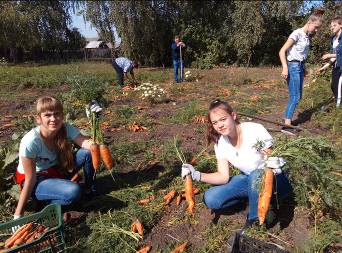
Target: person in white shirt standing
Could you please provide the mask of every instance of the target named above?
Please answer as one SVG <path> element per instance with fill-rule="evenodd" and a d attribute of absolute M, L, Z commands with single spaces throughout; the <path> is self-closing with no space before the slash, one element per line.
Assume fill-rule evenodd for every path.
<path fill-rule="evenodd" d="M 249 205 L 249 210 L 245 228 L 259 221 L 258 216 L 258 207 L 259 187 L 265 166 L 270 167 L 275 169 L 275 179 L 274 192 L 277 192 L 279 199 L 289 197 L 292 191 L 292 188 L 286 176 L 280 169 L 285 164 L 282 158 L 273 157 L 271 161 L 277 161 L 271 164 L 268 158 L 273 142 L 272 137 L 262 125 L 251 122 L 240 123 L 237 119 L 237 115 L 228 103 L 220 100 L 215 100 L 209 105 L 207 136 L 208 143 L 214 143 L 215 152 L 217 161 L 217 171 L 212 173 L 206 173 L 198 171 L 190 164 L 182 164 L 182 179 L 187 175 L 191 175 L 192 179 L 198 181 L 215 185 L 204 193 L 204 201 L 208 208 L 215 210 L 219 210 L 227 208 L 239 203 L 243 199 L 248 199 Z M 240 170 L 240 174 L 230 178 L 230 165 Z"/>
<path fill-rule="evenodd" d="M 282 66 L 282 71 L 281 76 L 287 81 L 289 93 L 289 98 L 287 106 L 284 117 L 284 123 L 287 125 L 292 125 L 292 118 L 295 110 L 302 96 L 303 84 L 305 72 L 305 68 L 304 64 L 308 54 L 310 43 L 310 38 L 317 32 L 320 27 L 322 23 L 322 12 L 318 12 L 311 15 L 306 23 L 303 27 L 296 30 L 291 33 L 288 39 L 280 50 L 279 55 Z M 288 131 L 295 130 L 286 126 L 283 130 Z"/>

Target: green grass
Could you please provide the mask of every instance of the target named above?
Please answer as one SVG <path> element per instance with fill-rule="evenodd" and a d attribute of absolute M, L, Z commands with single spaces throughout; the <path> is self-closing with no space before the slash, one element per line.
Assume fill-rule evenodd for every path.
<path fill-rule="evenodd" d="M 76 75 L 86 76 L 90 76 L 104 82 L 114 83 L 116 76 L 110 64 L 102 63 L 75 63 L 71 64 L 65 64 L 41 66 L 18 66 L 0 67 L 0 86 L 7 85 L 24 87 L 29 87 L 33 86 L 38 87 L 52 87 L 66 83 L 69 77 Z"/>
<path fill-rule="evenodd" d="M 199 103 L 195 100 L 191 100 L 193 101 L 188 102 L 183 108 L 179 109 L 170 117 L 165 120 L 170 123 L 180 124 L 191 123 L 191 120 L 196 116 L 201 115 L 205 115 L 206 113 L 206 109 L 205 109 L 199 105 Z"/>

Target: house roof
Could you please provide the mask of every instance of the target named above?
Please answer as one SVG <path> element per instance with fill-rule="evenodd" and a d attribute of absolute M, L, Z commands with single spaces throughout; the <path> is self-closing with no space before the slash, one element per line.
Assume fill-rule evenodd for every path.
<path fill-rule="evenodd" d="M 103 42 L 104 41 L 91 41 L 84 47 L 87 48 L 99 48 L 100 46 Z"/>
<path fill-rule="evenodd" d="M 114 48 L 112 43 L 110 42 L 106 43 L 103 41 L 90 41 L 85 47 L 85 48 L 90 49 L 96 48 L 100 48 L 101 44 L 103 47 L 103 44 L 107 46 L 107 47 L 112 49 L 113 48 Z M 115 44 L 115 48 L 118 48 L 120 46 L 121 42 L 122 41 L 116 41 Z"/>

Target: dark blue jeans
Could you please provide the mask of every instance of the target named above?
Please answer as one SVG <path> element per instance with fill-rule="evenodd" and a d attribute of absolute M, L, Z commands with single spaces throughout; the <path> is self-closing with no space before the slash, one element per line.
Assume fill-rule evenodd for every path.
<path fill-rule="evenodd" d="M 183 81 L 183 77 L 184 73 L 183 74 L 184 67 L 180 59 L 175 59 L 173 60 L 174 74 L 174 80 L 177 82 L 181 82 Z M 180 73 L 180 78 L 178 78 L 178 69 Z"/>
<path fill-rule="evenodd" d="M 289 98 L 287 106 L 285 113 L 285 118 L 288 119 L 292 119 L 295 110 L 298 104 L 302 97 L 303 84 L 304 76 L 304 63 L 302 62 L 288 62 L 288 78 L 287 82 L 288 84 Z"/>
<path fill-rule="evenodd" d="M 263 174 L 263 170 L 255 170 L 248 175 L 242 174 L 234 176 L 226 184 L 212 187 L 204 193 L 204 201 L 207 207 L 215 210 L 227 208 L 239 203 L 244 199 L 248 198 L 249 205 L 248 220 L 254 220 L 258 218 L 258 209 L 259 187 Z M 277 175 L 274 181 L 276 181 L 277 190 L 278 198 L 281 199 L 288 197 L 292 191 L 292 188 L 286 176 L 282 173 Z"/>
<path fill-rule="evenodd" d="M 114 59 L 112 62 L 112 65 L 116 72 L 117 76 L 118 83 L 120 87 L 123 87 L 124 85 L 124 73 L 122 68 L 118 66 L 116 62 L 115 61 Z"/>
<path fill-rule="evenodd" d="M 39 176 L 35 187 L 32 193 L 32 197 L 38 200 L 43 201 L 48 201 L 51 203 L 56 203 L 62 205 L 69 205 L 77 201 L 81 198 L 82 191 L 80 185 L 71 181 L 66 179 L 50 178 L 46 178 L 42 176 Z M 89 150 L 83 149 L 79 149 L 75 155 L 74 159 L 76 168 L 79 169 L 83 166 L 83 170 L 85 179 L 85 187 L 91 190 L 95 190 L 94 177 L 94 169 L 92 163 L 91 154 Z"/>

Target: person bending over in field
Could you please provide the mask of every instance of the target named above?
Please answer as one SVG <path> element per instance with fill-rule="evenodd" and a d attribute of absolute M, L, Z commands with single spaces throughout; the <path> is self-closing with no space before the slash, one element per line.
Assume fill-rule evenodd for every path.
<path fill-rule="evenodd" d="M 38 99 L 36 105 L 36 119 L 38 126 L 29 131 L 21 140 L 19 151 L 19 164 L 16 173 L 16 181 L 22 188 L 14 216 L 15 220 L 23 215 L 25 206 L 30 197 L 40 201 L 46 201 L 64 206 L 74 203 L 80 199 L 82 191 L 79 184 L 70 181 L 70 175 L 74 174 L 77 170 L 83 167 L 85 182 L 85 194 L 90 196 L 96 192 L 94 180 L 94 170 L 90 150 L 93 141 L 87 137 L 83 136 L 77 128 L 64 122 L 63 106 L 56 98 L 49 96 L 45 96 Z M 72 148 L 71 141 L 81 148 L 75 154 L 72 153 Z"/>
<path fill-rule="evenodd" d="M 126 87 L 132 86 L 136 86 L 137 82 L 135 78 L 133 69 L 138 67 L 138 63 L 134 61 L 132 61 L 127 58 L 123 57 L 119 57 L 112 60 L 112 65 L 116 72 L 119 86 L 122 88 L 124 88 L 124 79 L 131 81 L 131 85 L 125 86 Z"/>
<path fill-rule="evenodd" d="M 287 106 L 284 117 L 284 123 L 287 125 L 292 125 L 292 118 L 295 110 L 299 102 L 302 97 L 303 83 L 305 72 L 305 68 L 304 64 L 308 54 L 310 43 L 310 39 L 317 31 L 320 27 L 322 23 L 322 13 L 317 13 L 310 16 L 307 22 L 303 27 L 296 30 L 291 33 L 288 39 L 280 50 L 279 53 L 280 60 L 282 64 L 282 71 L 281 76 L 287 81 L 289 94 L 289 98 Z M 293 134 L 296 130 L 290 127 L 283 127 L 282 131 L 289 132 Z"/>
<path fill-rule="evenodd" d="M 215 100 L 209 105 L 207 135 L 208 144 L 215 143 L 214 147 L 217 161 L 217 171 L 213 173 L 206 173 L 197 171 L 191 164 L 182 164 L 182 178 L 190 174 L 193 180 L 207 183 L 215 185 L 204 193 L 204 201 L 207 207 L 214 210 L 219 210 L 229 208 L 245 199 L 248 199 L 249 207 L 245 228 L 246 228 L 259 221 L 258 216 L 258 194 L 259 183 L 263 174 L 265 166 L 276 168 L 276 181 L 278 197 L 283 199 L 291 194 L 292 188 L 287 178 L 280 168 L 284 163 L 281 158 L 272 158 L 277 161 L 272 163 L 267 161 L 267 154 L 269 154 L 273 142 L 271 136 L 264 127 L 260 124 L 249 122 L 240 123 L 237 118 L 237 114 L 228 103 L 220 100 Z M 230 166 L 233 166 L 239 170 L 240 174 L 235 176 L 231 176 L 230 171 Z"/>

